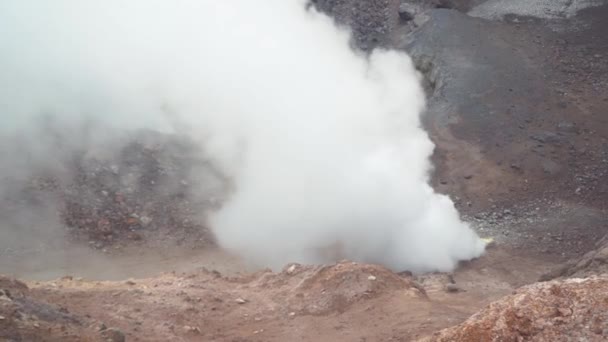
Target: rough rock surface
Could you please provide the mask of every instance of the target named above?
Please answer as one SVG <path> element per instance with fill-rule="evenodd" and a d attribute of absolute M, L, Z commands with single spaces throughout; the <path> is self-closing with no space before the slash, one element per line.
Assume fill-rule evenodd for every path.
<path fill-rule="evenodd" d="M 608 274 L 608 235 L 597 242 L 597 248 L 585 254 L 580 258 L 574 260 L 544 275 L 540 279 L 542 282 L 560 277 L 586 277 L 599 274 Z"/>
<path fill-rule="evenodd" d="M 587 156 L 576 153 L 577 147 L 586 145 L 588 137 L 583 131 L 592 131 L 588 121 L 582 120 L 584 110 L 575 105 L 568 105 L 563 88 L 573 80 L 564 80 L 560 73 L 549 72 L 562 63 L 548 56 L 546 49 L 559 37 L 549 30 L 521 24 L 514 25 L 478 19 L 457 11 L 446 9 L 435 9 L 422 14 L 427 18 L 413 33 L 408 30 L 399 33 L 394 39 L 411 54 L 425 75 L 431 91 L 426 125 L 439 148 L 436 162 L 440 164 L 438 176 L 445 184 L 437 182 L 438 191 L 449 188 L 472 199 L 488 196 L 498 200 L 509 200 L 513 193 L 555 197 L 556 192 L 572 198 L 578 185 L 571 184 L 575 167 L 568 168 L 564 165 L 590 164 Z M 591 146 L 601 163 L 600 141 L 596 140 Z M 522 38 L 522 33 L 527 30 L 538 30 L 534 39 Z M 559 129 L 566 125 L 573 129 Z"/>
<path fill-rule="evenodd" d="M 444 330 L 423 341 L 428 342 L 468 341 L 605 341 L 608 337 L 608 276 L 583 279 L 573 279 L 543 283 L 539 283 L 521 288 L 512 295 L 493 303 L 458 326 Z"/>
<path fill-rule="evenodd" d="M 97 153 L 101 144 L 94 144 L 65 152 L 57 145 L 56 158 L 61 165 L 57 168 L 51 167 L 45 157 L 38 157 L 39 166 L 28 168 L 28 175 L 18 174 L 20 169 L 7 167 L 8 171 L 0 170 L 0 216 L 3 220 L 3 228 L 15 236 L 16 243 L 8 244 L 9 237 L 5 236 L 7 246 L 0 242 L 0 247 L 15 249 L 23 239 L 45 243 L 44 238 L 53 229 L 60 230 L 55 236 L 65 234 L 99 249 L 131 241 L 150 240 L 170 240 L 176 243 L 192 242 L 196 245 L 208 245 L 213 243 L 212 235 L 205 225 L 204 213 L 218 205 L 225 183 L 221 176 L 188 139 L 150 131 L 137 131 L 108 143 L 103 143 L 103 153 Z M 27 215 L 28 212 L 37 212 L 35 216 Z"/>
<path fill-rule="evenodd" d="M 398 11 L 400 2 L 397 0 L 310 0 L 320 11 L 331 14 L 339 24 L 349 26 L 352 31 L 355 45 L 364 50 L 369 50 L 377 46 L 386 46 L 388 36 L 395 28 L 399 21 Z"/>
<path fill-rule="evenodd" d="M 66 188 L 58 189 L 65 202 L 62 212 L 63 221 L 76 233 L 86 235 L 97 247 L 116 243 L 125 238 L 139 240 L 145 238 L 151 231 L 166 230 L 172 235 L 188 234 L 193 241 L 195 236 L 204 244 L 213 242 L 211 233 L 205 226 L 199 215 L 218 204 L 211 198 L 204 199 L 194 197 L 196 192 L 203 188 L 193 176 L 193 172 L 201 171 L 206 167 L 207 172 L 214 171 L 211 165 L 197 158 L 194 145 L 187 140 L 151 132 L 142 132 L 117 150 L 114 158 L 99 159 L 95 158 L 84 158 L 74 163 L 75 175 L 72 183 L 68 184 Z M 220 179 L 218 172 L 215 176 Z"/>
<path fill-rule="evenodd" d="M 72 314 L 64 308 L 31 298 L 27 285 L 18 281 L 0 276 L 0 341 L 80 341 L 86 337 L 85 327 L 83 319 Z"/>
<path fill-rule="evenodd" d="M 592 248 L 595 242 L 606 234 L 602 210 L 606 205 L 606 164 L 608 160 L 606 140 L 608 126 L 604 124 L 608 101 L 606 97 L 608 65 L 603 58 L 608 50 L 606 40 L 600 38 L 606 30 L 608 5 L 581 10 L 571 17 L 566 16 L 551 20 L 539 18 L 508 16 L 503 20 L 488 20 L 472 17 L 456 10 L 418 5 L 419 10 L 412 21 L 394 31 L 392 39 L 395 45 L 407 51 L 413 58 L 424 77 L 429 98 L 425 124 L 437 148 L 434 158 L 435 170 L 433 185 L 436 190 L 450 195 L 461 212 L 479 222 L 482 233 L 514 243 L 539 252 L 578 257 Z M 502 210 L 511 209 L 515 215 L 503 215 Z"/>
<path fill-rule="evenodd" d="M 569 18 L 577 14 L 577 12 L 588 7 L 598 6 L 602 4 L 605 0 L 489 0 L 472 9 L 469 13 L 472 16 L 494 19 L 502 18 L 507 15 L 530 16 L 548 19 L 565 18 Z"/>

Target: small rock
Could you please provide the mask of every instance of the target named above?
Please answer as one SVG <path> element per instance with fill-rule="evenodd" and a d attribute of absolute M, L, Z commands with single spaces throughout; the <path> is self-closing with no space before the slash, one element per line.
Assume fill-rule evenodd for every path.
<path fill-rule="evenodd" d="M 289 315 L 289 317 L 293 317 L 297 314 L 295 312 L 291 312 L 287 315 Z"/>
<path fill-rule="evenodd" d="M 125 282 L 125 284 L 131 286 L 132 286 L 137 284 L 133 281 L 129 280 Z"/>
<path fill-rule="evenodd" d="M 144 227 L 148 226 L 152 221 L 152 219 L 150 217 L 146 216 L 141 216 L 139 219 L 139 220 Z"/>
<path fill-rule="evenodd" d="M 188 325 L 184 326 L 184 330 L 189 333 L 200 334 L 201 334 L 201 331 L 199 327 L 195 327 L 187 326 Z"/>
<path fill-rule="evenodd" d="M 559 142 L 560 138 L 556 133 L 547 131 L 542 131 L 530 136 L 531 139 L 539 142 L 544 144 L 545 143 L 554 143 Z"/>
<path fill-rule="evenodd" d="M 109 329 L 103 330 L 101 334 L 105 341 L 108 342 L 125 342 L 126 338 L 124 334 L 119 330 L 115 328 L 111 328 Z"/>
<path fill-rule="evenodd" d="M 5 320 L 6 318 L 4 316 L 0 316 L 0 320 Z"/>
<path fill-rule="evenodd" d="M 415 18 L 416 10 L 413 5 L 406 3 L 401 3 L 398 12 L 400 18 L 404 21 L 410 21 L 414 19 Z"/>
<path fill-rule="evenodd" d="M 248 302 L 244 299 L 242 298 L 238 298 L 234 301 L 238 304 L 242 304 L 241 305 L 246 303 Z"/>
<path fill-rule="evenodd" d="M 577 128 L 575 124 L 571 122 L 566 121 L 562 121 L 557 124 L 557 128 L 559 132 L 570 133 L 575 133 L 577 132 Z"/>
<path fill-rule="evenodd" d="M 462 291 L 462 290 L 458 285 L 451 283 L 446 285 L 446 291 L 450 293 L 454 293 Z"/>
<path fill-rule="evenodd" d="M 549 174 L 555 174 L 560 171 L 561 167 L 558 164 L 551 160 L 545 160 L 542 162 L 542 166 L 544 173 Z"/>
<path fill-rule="evenodd" d="M 563 317 L 568 317 L 572 315 L 572 310 L 569 308 L 558 308 L 558 310 L 559 314 Z"/>
<path fill-rule="evenodd" d="M 292 265 L 287 269 L 287 273 L 289 274 L 293 274 L 296 269 L 296 265 L 294 264 Z"/>
<path fill-rule="evenodd" d="M 371 275 L 367 278 L 369 279 L 367 280 L 374 281 L 377 279 L 375 276 Z"/>
<path fill-rule="evenodd" d="M 412 277 L 413 275 L 414 274 L 410 271 L 409 271 L 405 270 L 407 271 L 402 271 L 398 273 L 399 276 L 404 277 Z"/>

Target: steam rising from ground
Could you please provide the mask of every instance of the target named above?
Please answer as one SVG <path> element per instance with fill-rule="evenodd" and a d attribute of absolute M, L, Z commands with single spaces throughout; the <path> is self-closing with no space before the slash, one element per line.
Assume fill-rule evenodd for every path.
<path fill-rule="evenodd" d="M 20 1 L 0 3 L 0 43 L 4 47 L 0 59 L 0 105 L 5 133 L 26 132 L 41 114 L 58 118 L 64 125 L 65 144 L 80 144 L 82 140 L 73 138 L 74 128 L 93 118 L 102 129 L 85 134 L 90 147 L 101 151 L 117 129 L 152 129 L 189 135 L 199 143 L 222 171 L 234 182 L 234 189 L 221 209 L 212 215 L 209 221 L 221 245 L 263 265 L 280 266 L 290 261 L 319 262 L 342 258 L 381 263 L 398 270 L 451 270 L 457 261 L 479 256 L 485 245 L 462 221 L 449 198 L 434 193 L 428 182 L 433 145 L 421 127 L 419 117 L 424 107 L 424 96 L 410 59 L 403 53 L 378 51 L 366 58 L 350 50 L 348 32 L 335 28 L 330 18 L 309 9 L 302 0 L 157 1 Z M 46 146 L 31 138 L 27 147 L 33 151 L 45 151 Z M 39 153 L 37 157 L 52 162 L 53 153 Z M 19 165 L 2 172 L 19 172 Z"/>

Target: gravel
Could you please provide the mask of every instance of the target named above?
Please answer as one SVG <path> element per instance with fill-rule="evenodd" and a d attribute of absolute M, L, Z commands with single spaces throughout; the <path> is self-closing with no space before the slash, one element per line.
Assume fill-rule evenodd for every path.
<path fill-rule="evenodd" d="M 589 7 L 598 6 L 607 2 L 603 0 L 490 0 L 473 8 L 468 14 L 472 16 L 488 19 L 503 19 L 506 15 L 529 16 L 544 19 L 549 19 L 570 18 L 576 15 L 579 11 Z"/>

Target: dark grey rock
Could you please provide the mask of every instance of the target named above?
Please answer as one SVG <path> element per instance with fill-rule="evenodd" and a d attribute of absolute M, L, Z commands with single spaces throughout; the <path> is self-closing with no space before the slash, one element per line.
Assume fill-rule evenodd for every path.
<path fill-rule="evenodd" d="M 553 175 L 559 172 L 561 168 L 559 164 L 551 160 L 544 160 L 542 163 L 542 168 L 544 172 L 544 173 Z"/>
<path fill-rule="evenodd" d="M 450 283 L 446 285 L 446 291 L 450 293 L 452 293 L 461 292 L 462 290 L 459 286 L 453 283 Z"/>
<path fill-rule="evenodd" d="M 444 9 L 432 9 L 423 14 L 429 18 L 415 32 L 401 31 L 393 38 L 397 46 L 407 51 L 429 82 L 435 85 L 430 93 L 429 106 L 425 119 L 434 122 L 428 126 L 443 127 L 457 121 L 467 122 L 467 139 L 481 142 L 489 147 L 507 146 L 501 132 L 505 132 L 504 123 L 523 122 L 538 104 L 536 99 L 544 96 L 544 83 L 542 70 L 535 65 L 531 65 L 528 57 L 512 49 L 506 41 L 495 38 L 501 36 L 503 28 L 497 24 L 468 16 L 456 10 Z"/>
<path fill-rule="evenodd" d="M 561 139 L 559 135 L 554 132 L 546 131 L 542 131 L 537 133 L 530 136 L 530 138 L 541 143 L 556 143 L 560 141 Z"/>
<path fill-rule="evenodd" d="M 370 50 L 378 46 L 389 46 L 389 34 L 396 28 L 399 23 L 399 0 L 311 0 L 311 4 L 315 6 L 317 9 L 334 17 L 337 23 L 350 27 L 353 33 L 353 41 L 354 45 L 363 50 Z"/>
<path fill-rule="evenodd" d="M 418 12 L 419 12 L 419 9 L 415 6 L 409 3 L 401 3 L 401 4 L 399 8 L 399 16 L 402 21 L 407 22 L 413 20 Z"/>

